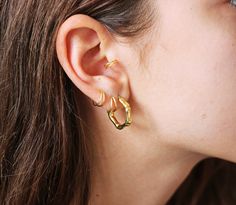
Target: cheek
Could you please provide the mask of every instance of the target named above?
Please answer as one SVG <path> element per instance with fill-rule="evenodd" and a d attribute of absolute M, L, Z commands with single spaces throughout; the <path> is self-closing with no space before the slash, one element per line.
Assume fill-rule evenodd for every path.
<path fill-rule="evenodd" d="M 163 137 L 165 141 L 189 149 L 205 154 L 219 157 L 234 161 L 236 161 L 236 124 L 236 58 L 233 57 L 236 52 L 236 48 L 234 44 L 236 41 L 233 37 L 215 29 L 211 32 L 202 28 L 202 32 L 196 35 L 185 34 L 187 36 L 178 36 L 178 43 L 173 43 L 171 51 L 152 61 L 151 68 L 160 67 L 153 70 L 147 87 L 149 99 L 147 103 L 150 109 L 150 113 L 154 113 L 154 117 L 159 135 Z M 188 39 L 191 35 L 193 39 Z M 155 106 L 152 105 L 155 101 Z"/>

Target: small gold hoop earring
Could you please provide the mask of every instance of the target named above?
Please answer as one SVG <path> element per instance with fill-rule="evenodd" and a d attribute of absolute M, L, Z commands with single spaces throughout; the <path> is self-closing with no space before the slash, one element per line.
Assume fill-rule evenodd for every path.
<path fill-rule="evenodd" d="M 105 98 L 105 92 L 103 90 L 99 89 L 100 94 L 99 101 L 97 102 L 92 101 L 94 106 L 98 106 L 99 107 L 103 106 L 103 105 L 105 101 L 106 96 Z"/>
<path fill-rule="evenodd" d="M 116 109 L 117 111 L 117 103 L 111 102 L 111 104 L 115 104 L 115 106 L 112 106 L 110 110 L 108 111 L 107 111 L 109 118 L 115 126 L 116 128 L 120 130 L 124 128 L 125 126 L 129 126 L 130 125 L 132 121 L 131 114 L 131 108 L 129 104 L 123 97 L 119 96 L 118 95 L 118 99 L 121 104 L 122 104 L 125 109 L 126 115 L 126 119 L 124 123 L 123 124 L 119 123 L 120 122 L 116 119 L 115 114 Z M 116 101 L 114 97 L 110 100 L 112 101 Z"/>
<path fill-rule="evenodd" d="M 107 69 L 111 67 L 115 64 L 118 63 L 118 59 L 117 61 L 116 59 L 112 61 L 105 64 L 104 67 Z"/>

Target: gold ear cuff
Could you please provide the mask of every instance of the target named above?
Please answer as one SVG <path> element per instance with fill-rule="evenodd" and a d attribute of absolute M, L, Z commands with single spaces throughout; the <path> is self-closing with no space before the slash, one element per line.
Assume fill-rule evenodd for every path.
<path fill-rule="evenodd" d="M 107 69 L 113 66 L 115 64 L 119 62 L 115 59 L 115 60 L 112 61 L 105 64 L 104 67 Z"/>
<path fill-rule="evenodd" d="M 117 111 L 117 100 L 115 97 L 111 97 L 110 102 L 110 106 L 111 106 L 110 110 L 107 111 L 108 116 L 111 121 L 115 126 L 116 128 L 120 130 L 127 126 L 128 126 L 132 123 L 131 112 L 131 108 L 129 104 L 122 96 L 118 96 L 118 100 L 122 105 L 125 109 L 126 118 L 124 123 L 122 124 L 119 122 L 115 116 L 115 112 Z M 94 102 L 93 100 L 93 105 L 96 106 L 100 107 L 104 105 L 104 103 L 106 100 L 106 95 L 104 91 L 100 89 L 100 91 L 99 89 L 100 94 L 98 102 Z M 109 62 L 104 65 L 106 69 L 113 66 L 113 65 L 119 61 L 116 60 L 112 60 L 114 61 Z"/>

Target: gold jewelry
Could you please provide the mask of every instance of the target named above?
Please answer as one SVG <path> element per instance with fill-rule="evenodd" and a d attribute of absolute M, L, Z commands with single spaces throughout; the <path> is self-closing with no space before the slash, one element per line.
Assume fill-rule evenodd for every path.
<path fill-rule="evenodd" d="M 120 130 L 124 128 L 125 126 L 129 126 L 130 125 L 132 121 L 131 114 L 131 108 L 129 104 L 123 97 L 119 96 L 118 95 L 118 99 L 121 104 L 122 104 L 125 109 L 126 115 L 126 119 L 124 123 L 122 124 L 119 123 L 115 116 L 115 112 L 117 109 L 117 105 L 116 100 L 113 96 L 111 99 L 111 105 L 112 105 L 110 110 L 108 111 L 107 111 L 109 118 L 115 126 L 116 128 Z"/>
<path fill-rule="evenodd" d="M 103 106 L 103 105 L 105 101 L 106 96 L 105 98 L 105 92 L 103 90 L 99 89 L 100 94 L 99 101 L 97 102 L 92 101 L 94 106 L 98 106 L 99 107 Z"/>
<path fill-rule="evenodd" d="M 107 69 L 113 66 L 115 64 L 119 62 L 115 59 L 115 60 L 112 61 L 105 64 L 104 67 Z"/>
<path fill-rule="evenodd" d="M 116 109 L 117 111 L 117 102 L 115 98 L 116 97 L 112 97 L 110 103 L 111 109 L 115 111 Z"/>

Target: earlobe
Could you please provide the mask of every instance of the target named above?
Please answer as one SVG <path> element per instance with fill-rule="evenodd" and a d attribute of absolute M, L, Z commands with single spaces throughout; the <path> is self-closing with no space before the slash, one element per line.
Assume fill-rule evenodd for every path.
<path fill-rule="evenodd" d="M 108 59 L 115 55 L 113 52 L 113 40 L 110 34 L 102 24 L 90 17 L 82 14 L 78 14 L 70 17 L 61 25 L 57 35 L 56 48 L 58 59 L 62 67 L 68 76 L 77 87 L 87 96 L 92 100 L 96 102 L 99 98 L 100 94 L 99 90 L 103 90 L 106 93 L 107 97 L 122 95 L 125 99 L 129 99 L 129 94 L 128 77 L 119 62 L 112 66 L 112 69 L 107 69 L 105 65 L 115 59 Z M 104 106 L 108 111 L 109 107 L 109 98 L 107 99 Z"/>

